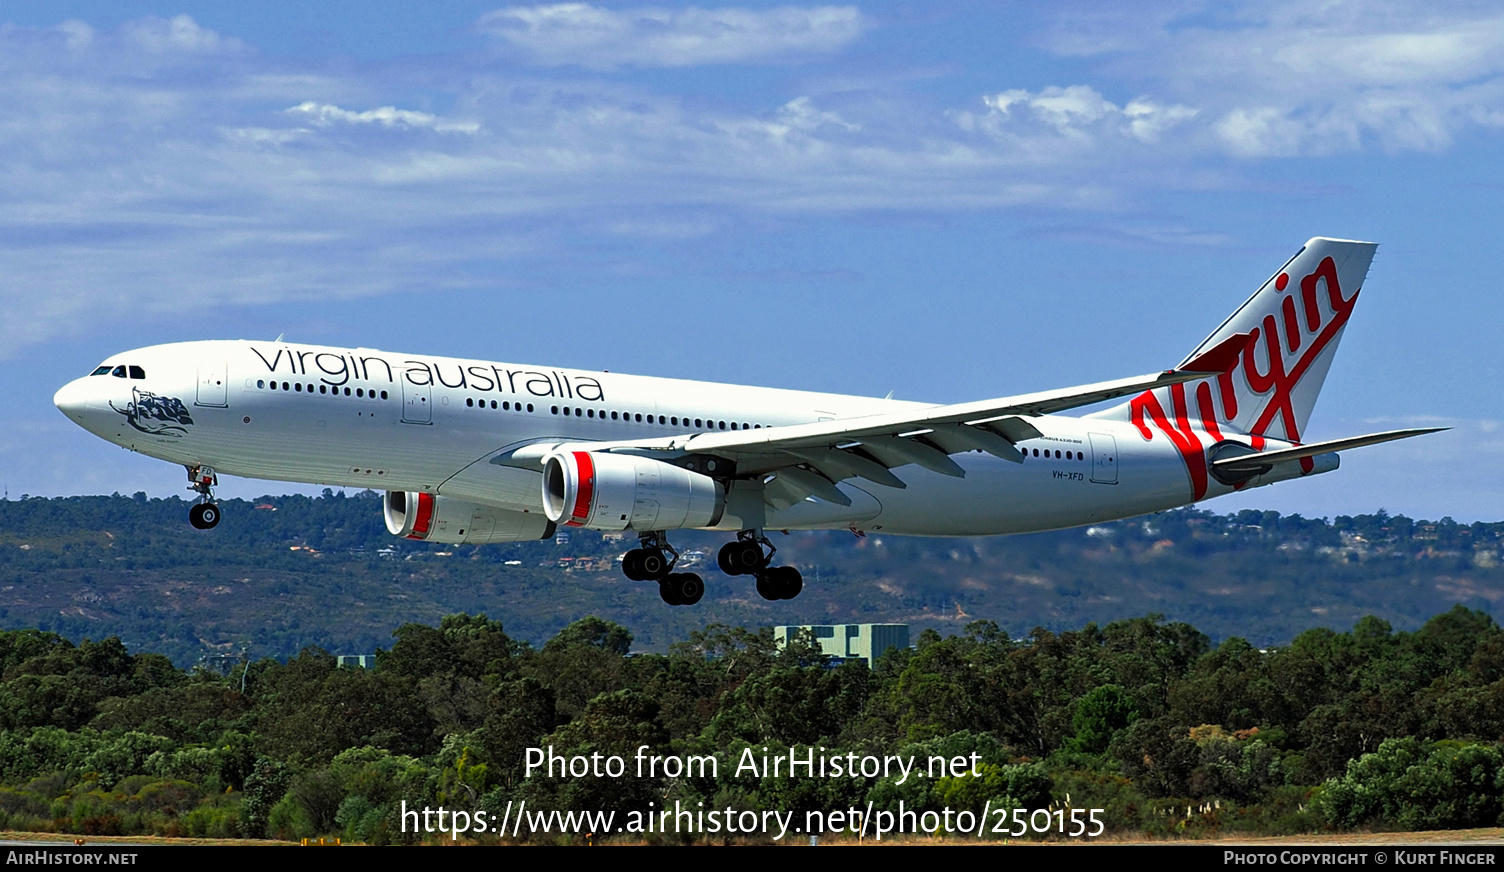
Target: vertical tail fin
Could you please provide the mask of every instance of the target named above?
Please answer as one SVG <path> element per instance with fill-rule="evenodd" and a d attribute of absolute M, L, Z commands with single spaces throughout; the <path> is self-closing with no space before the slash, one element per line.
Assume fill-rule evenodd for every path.
<path fill-rule="evenodd" d="M 1215 420 L 1243 433 L 1300 441 L 1377 246 L 1371 243 L 1313 238 L 1189 356 L 1188 361 L 1231 336 L 1242 333 L 1252 335 L 1237 366 L 1209 385 L 1216 404 Z"/>
<path fill-rule="evenodd" d="M 1188 464 L 1196 500 L 1205 494 L 1207 473 L 1203 449 L 1222 441 L 1225 434 L 1250 436 L 1254 448 L 1262 449 L 1265 437 L 1299 443 L 1377 247 L 1372 243 L 1314 237 L 1183 361 L 1182 366 L 1242 333 L 1250 336 L 1233 366 L 1219 377 L 1145 392 L 1107 415 L 1130 418 L 1146 440 L 1154 439 L 1156 429 L 1176 445 Z"/>

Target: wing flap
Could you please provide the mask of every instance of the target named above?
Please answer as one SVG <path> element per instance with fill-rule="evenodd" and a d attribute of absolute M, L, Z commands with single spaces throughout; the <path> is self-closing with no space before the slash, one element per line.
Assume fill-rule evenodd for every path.
<path fill-rule="evenodd" d="M 789 449 L 788 453 L 805 460 L 833 480 L 851 477 L 859 477 L 878 484 L 898 489 L 906 489 L 906 484 L 889 470 L 886 466 L 850 451 L 837 449 Z"/>
<path fill-rule="evenodd" d="M 865 435 L 860 438 L 861 444 L 880 456 L 886 456 L 893 467 L 913 463 L 940 474 L 964 479 L 964 470 L 950 458 L 945 451 L 919 440 L 883 435 Z"/>
<path fill-rule="evenodd" d="M 1023 456 L 1013 443 L 999 434 L 983 426 L 950 425 L 936 429 L 935 435 L 959 442 L 966 447 L 961 450 L 971 449 L 984 451 L 1000 458 L 1016 463 L 1024 463 Z"/>

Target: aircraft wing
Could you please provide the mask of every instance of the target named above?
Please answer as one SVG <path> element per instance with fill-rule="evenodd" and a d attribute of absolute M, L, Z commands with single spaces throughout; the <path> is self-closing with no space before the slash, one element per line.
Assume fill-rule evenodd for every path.
<path fill-rule="evenodd" d="M 1041 435 L 1026 418 L 1098 403 L 1161 387 L 1203 379 L 1220 373 L 1222 360 L 1238 353 L 1247 340 L 1235 336 L 1236 341 L 1217 358 L 1210 353 L 1194 360 L 1195 369 L 1181 369 L 1069 388 L 982 401 L 906 409 L 902 411 L 751 430 L 692 434 L 661 438 L 588 444 L 588 450 L 630 453 L 712 454 L 735 461 L 738 476 L 773 473 L 767 494 L 770 503 L 788 505 L 811 496 L 847 506 L 851 501 L 834 484 L 846 478 L 862 478 L 888 487 L 905 488 L 903 480 L 889 470 L 912 463 L 941 474 L 964 478 L 964 470 L 948 456 L 977 449 L 1020 464 L 1024 457 L 1014 443 Z M 507 462 L 539 462 L 558 446 L 535 445 L 515 451 Z"/>
<path fill-rule="evenodd" d="M 907 487 L 891 470 L 911 463 L 944 475 L 964 477 L 964 469 L 948 455 L 977 449 L 1019 464 L 1025 459 L 1014 443 L 1042 435 L 1026 418 L 1090 405 L 1163 387 L 1221 375 L 1235 364 L 1252 335 L 1235 334 L 1177 368 L 1163 372 L 1068 388 L 973 402 L 905 409 L 901 411 L 750 430 L 693 433 L 648 439 L 586 443 L 577 447 L 585 451 L 675 456 L 709 454 L 734 461 L 737 476 L 774 474 L 767 484 L 766 499 L 777 506 L 790 505 L 810 496 L 846 506 L 851 500 L 834 485 L 845 478 L 860 478 L 895 489 Z M 523 446 L 491 461 L 503 465 L 535 466 L 563 447 L 555 442 Z"/>
<path fill-rule="evenodd" d="M 1038 436 L 1037 431 L 1019 436 L 1007 431 L 1027 422 L 1015 421 L 1016 417 L 1044 415 L 1109 400 L 1160 387 L 1206 378 L 1208 372 L 1167 372 L 1076 387 L 966 403 L 934 406 L 897 412 L 746 431 L 693 434 L 675 440 L 677 446 L 693 452 L 734 453 L 826 447 L 870 437 L 909 437 L 964 427 L 984 433 L 989 431 L 1010 441 Z M 986 451 L 987 445 L 975 444 L 965 449 L 980 448 Z"/>

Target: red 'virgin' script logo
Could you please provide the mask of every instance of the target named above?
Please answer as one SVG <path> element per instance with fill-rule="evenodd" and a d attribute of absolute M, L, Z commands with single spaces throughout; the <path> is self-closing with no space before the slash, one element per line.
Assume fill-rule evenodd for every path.
<path fill-rule="evenodd" d="M 1293 399 L 1293 390 L 1347 323 L 1360 291 L 1344 299 L 1333 259 L 1327 256 L 1299 284 L 1299 305 L 1294 294 L 1285 295 L 1290 276 L 1282 272 L 1274 282 L 1279 295 L 1278 311 L 1265 313 L 1260 324 L 1248 329 L 1252 336 L 1236 366 L 1216 378 L 1215 399 L 1211 379 L 1195 383 L 1195 410 L 1191 410 L 1183 383 L 1164 388 L 1171 408 L 1168 415 L 1156 391 L 1146 391 L 1130 401 L 1131 420 L 1147 442 L 1153 438 L 1150 422 L 1170 440 L 1183 459 L 1192 483 L 1193 499 L 1200 500 L 1208 488 L 1208 466 L 1204 449 L 1223 440 L 1223 425 L 1238 433 L 1240 392 L 1257 411 L 1246 427 L 1253 449 L 1262 450 L 1269 427 L 1278 421 L 1285 440 L 1299 444 L 1301 423 Z M 1324 283 L 1331 316 L 1324 319 L 1317 286 Z M 1307 473 L 1315 466 L 1311 457 L 1299 461 Z"/>

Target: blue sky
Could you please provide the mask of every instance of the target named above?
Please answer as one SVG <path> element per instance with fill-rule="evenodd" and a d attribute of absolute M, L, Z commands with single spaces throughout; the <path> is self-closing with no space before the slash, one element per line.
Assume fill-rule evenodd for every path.
<path fill-rule="evenodd" d="M 1321 516 L 1385 509 L 1417 516 L 1499 521 L 1501 469 L 1498 240 L 1504 233 L 1504 12 L 1489 3 L 1292 3 L 705 5 L 61 3 L 0 5 L 0 304 L 0 382 L 10 398 L 10 426 L 0 430 L 0 480 L 11 495 L 183 491 L 182 470 L 124 452 L 68 424 L 49 404 L 53 390 L 117 350 L 177 340 L 287 336 L 291 340 L 938 401 L 979 399 L 1135 374 L 1173 365 L 1311 235 L 1382 243 L 1307 436 L 1322 439 L 1402 426 L 1451 425 L 1450 433 L 1348 453 L 1340 472 L 1206 504 L 1222 512 L 1250 506 Z M 229 482 L 225 496 L 289 489 L 269 482 Z"/>

